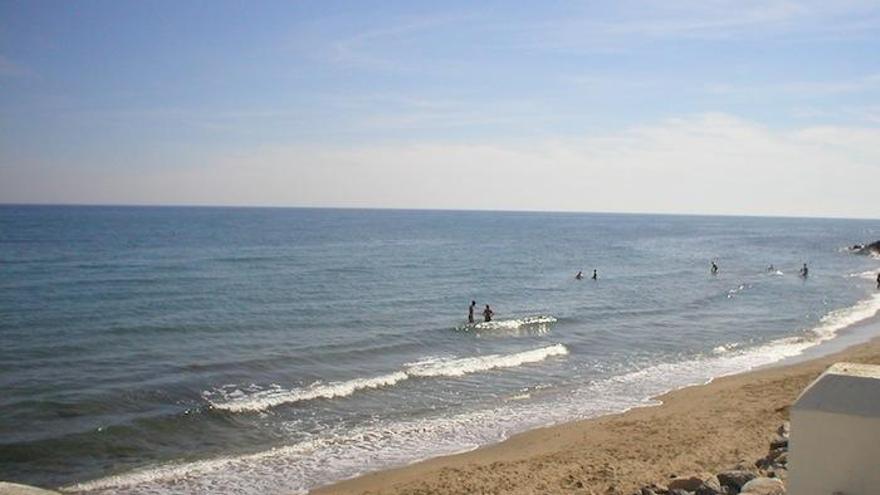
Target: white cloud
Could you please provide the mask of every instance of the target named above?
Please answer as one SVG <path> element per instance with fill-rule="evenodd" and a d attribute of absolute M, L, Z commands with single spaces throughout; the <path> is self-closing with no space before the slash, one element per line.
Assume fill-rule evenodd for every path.
<path fill-rule="evenodd" d="M 342 148 L 323 148 L 312 146 L 265 148 L 159 170 L 133 177 L 130 172 L 77 168 L 75 176 L 62 169 L 15 169 L 0 191 L 3 201 L 277 205 L 599 211 L 866 217 L 880 218 L 880 209 L 873 200 L 880 175 L 880 129 L 824 127 L 779 131 L 724 114 L 706 114 L 670 120 L 603 136 L 516 143 L 435 143 L 389 144 Z"/>

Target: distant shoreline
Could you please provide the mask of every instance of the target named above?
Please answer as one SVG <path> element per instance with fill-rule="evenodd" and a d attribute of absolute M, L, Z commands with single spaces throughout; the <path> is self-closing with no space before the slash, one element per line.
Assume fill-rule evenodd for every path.
<path fill-rule="evenodd" d="M 398 468 L 380 471 L 318 488 L 310 492 L 316 495 L 372 493 L 592 493 L 628 494 L 647 484 L 663 481 L 673 475 L 685 475 L 728 468 L 740 462 L 748 463 L 766 454 L 767 444 L 779 423 L 788 418 L 788 408 L 801 391 L 829 365 L 840 360 L 880 364 L 880 336 L 876 336 L 878 322 L 876 317 L 858 327 L 870 329 L 875 336 L 868 342 L 857 343 L 842 350 L 805 360 L 788 359 L 772 366 L 715 379 L 711 383 L 683 388 L 656 397 L 662 405 L 635 408 L 625 412 L 536 429 L 515 435 L 502 442 L 464 453 L 434 458 Z"/>

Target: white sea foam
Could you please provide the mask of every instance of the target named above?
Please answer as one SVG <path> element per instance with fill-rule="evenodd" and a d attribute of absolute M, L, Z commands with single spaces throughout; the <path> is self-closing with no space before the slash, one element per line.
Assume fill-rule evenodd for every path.
<path fill-rule="evenodd" d="M 875 269 L 863 272 L 857 273 L 853 273 L 848 276 L 851 278 L 860 278 L 873 281 L 876 280 L 877 274 L 878 273 Z"/>
<path fill-rule="evenodd" d="M 218 391 L 221 400 L 211 401 L 212 407 L 232 412 L 262 411 L 279 405 L 318 399 L 329 399 L 348 396 L 360 390 L 381 388 L 394 385 L 411 377 L 457 377 L 498 368 L 508 368 L 541 361 L 549 357 L 568 354 L 567 348 L 560 343 L 550 346 L 506 355 L 494 354 L 462 358 L 430 358 L 406 365 L 404 370 L 369 378 L 360 378 L 344 381 L 323 384 L 317 383 L 305 388 L 284 389 L 276 386 L 268 390 L 262 390 L 246 393 L 237 389 L 232 392 Z M 205 396 L 210 400 L 211 394 Z"/>
<path fill-rule="evenodd" d="M 557 322 L 556 317 L 545 315 L 531 316 L 515 319 L 490 321 L 488 322 L 480 322 L 473 325 L 473 328 L 480 330 L 515 330 L 523 327 L 535 325 L 547 325 Z"/>
<path fill-rule="evenodd" d="M 212 403 L 214 408 L 233 412 L 254 411 L 264 410 L 283 404 L 324 398 L 329 399 L 348 396 L 360 390 L 390 386 L 409 377 L 403 372 L 396 372 L 369 378 L 361 378 L 345 381 L 322 384 L 316 383 L 309 387 L 289 390 L 275 388 L 248 394 L 236 392 L 226 397 L 233 399 L 226 402 Z"/>
<path fill-rule="evenodd" d="M 820 321 L 819 325 L 811 330 L 817 336 L 820 341 L 824 341 L 835 337 L 838 331 L 849 326 L 874 316 L 880 311 L 880 294 L 873 294 L 868 298 L 857 303 L 853 306 L 833 311 L 825 315 Z"/>
<path fill-rule="evenodd" d="M 406 369 L 406 374 L 410 376 L 427 377 L 434 377 L 443 376 L 454 377 L 499 368 L 508 368 L 541 361 L 549 357 L 568 354 L 568 350 L 563 344 L 556 344 L 551 346 L 507 355 L 495 354 L 465 358 L 449 359 L 441 359 L 413 364 Z"/>

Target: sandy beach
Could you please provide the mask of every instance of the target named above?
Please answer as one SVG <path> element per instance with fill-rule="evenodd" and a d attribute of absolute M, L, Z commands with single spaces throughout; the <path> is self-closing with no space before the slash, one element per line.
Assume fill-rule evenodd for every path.
<path fill-rule="evenodd" d="M 373 473 L 314 490 L 315 495 L 342 494 L 537 493 L 630 494 L 642 486 L 678 475 L 713 472 L 743 463 L 750 465 L 767 452 L 768 443 L 779 424 L 788 418 L 788 408 L 804 388 L 833 362 L 844 361 L 880 364 L 880 338 L 830 355 L 795 364 L 763 369 L 717 379 L 708 384 L 681 389 L 658 397 L 663 405 L 635 409 L 622 413 L 535 430 L 516 435 L 501 443 L 461 454 L 432 459 L 401 468 Z"/>

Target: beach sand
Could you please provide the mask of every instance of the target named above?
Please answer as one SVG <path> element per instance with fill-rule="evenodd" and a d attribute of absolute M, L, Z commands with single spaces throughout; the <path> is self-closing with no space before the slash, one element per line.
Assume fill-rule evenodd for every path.
<path fill-rule="evenodd" d="M 846 361 L 880 364 L 880 338 L 831 355 L 790 365 L 763 369 L 717 379 L 706 385 L 688 387 L 658 397 L 663 405 L 635 409 L 622 413 L 524 432 L 498 444 L 461 454 L 431 459 L 400 468 L 377 472 L 314 490 L 315 495 L 342 494 L 530 493 L 630 494 L 647 484 L 664 481 L 672 476 L 721 471 L 741 463 L 750 464 L 767 453 L 769 442 L 779 424 L 788 418 L 788 408 L 804 388 L 833 362 Z"/>

